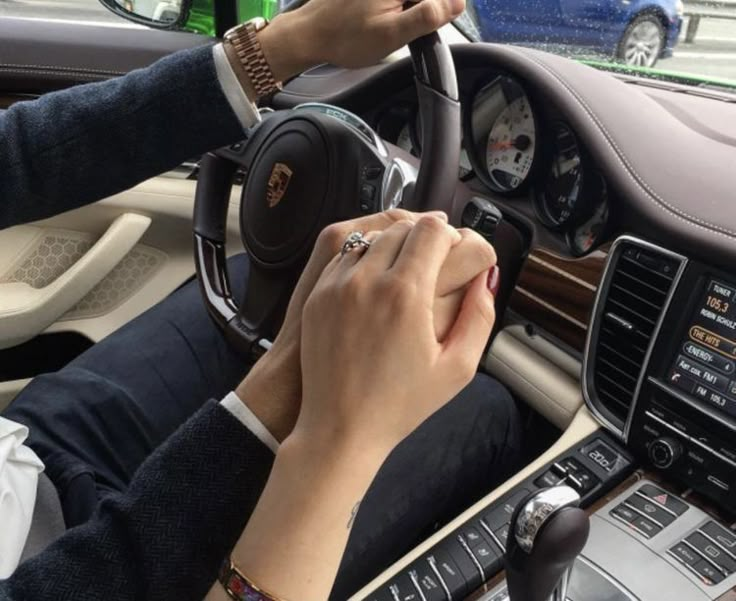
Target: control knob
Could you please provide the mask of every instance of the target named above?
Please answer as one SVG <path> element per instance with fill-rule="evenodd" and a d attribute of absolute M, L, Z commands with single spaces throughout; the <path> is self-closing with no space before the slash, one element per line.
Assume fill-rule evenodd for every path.
<path fill-rule="evenodd" d="M 652 441 L 649 447 L 649 457 L 653 465 L 660 469 L 667 469 L 673 465 L 679 458 L 682 454 L 683 450 L 682 445 L 678 440 L 668 437 L 663 437 Z"/>

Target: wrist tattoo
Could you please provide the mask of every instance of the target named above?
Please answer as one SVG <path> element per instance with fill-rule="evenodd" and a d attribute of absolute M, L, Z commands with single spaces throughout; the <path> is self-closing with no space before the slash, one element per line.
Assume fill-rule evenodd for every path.
<path fill-rule="evenodd" d="M 354 506 L 351 511 L 351 514 L 349 520 L 347 524 L 347 528 L 349 531 L 352 527 L 355 521 L 355 519 L 359 510 L 362 500 L 359 500 Z"/>

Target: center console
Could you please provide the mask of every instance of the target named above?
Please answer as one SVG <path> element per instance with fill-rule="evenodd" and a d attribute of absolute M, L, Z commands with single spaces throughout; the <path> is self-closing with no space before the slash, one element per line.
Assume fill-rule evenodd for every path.
<path fill-rule="evenodd" d="M 565 484 L 578 492 L 590 518 L 590 537 L 569 575 L 565 601 L 736 601 L 736 581 L 736 511 L 736 281 L 730 275 L 640 239 L 625 236 L 614 242 L 597 296 L 586 345 L 582 382 L 586 405 L 603 428 L 556 457 L 481 511 L 457 520 L 441 539 L 435 539 L 366 598 L 375 601 L 510 601 L 502 572 L 511 519 L 517 506 L 535 490 Z"/>

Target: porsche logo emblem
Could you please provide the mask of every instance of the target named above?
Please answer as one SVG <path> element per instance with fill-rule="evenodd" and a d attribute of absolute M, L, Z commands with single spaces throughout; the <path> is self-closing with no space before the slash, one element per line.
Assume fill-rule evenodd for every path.
<path fill-rule="evenodd" d="M 274 208 L 280 203 L 286 193 L 290 182 L 294 172 L 284 163 L 276 163 L 273 168 L 268 183 L 266 196 L 269 207 Z"/>

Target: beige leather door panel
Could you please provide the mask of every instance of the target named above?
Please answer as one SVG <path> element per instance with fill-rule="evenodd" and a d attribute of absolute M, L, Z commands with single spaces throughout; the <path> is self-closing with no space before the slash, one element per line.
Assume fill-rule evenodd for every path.
<path fill-rule="evenodd" d="M 77 332 L 97 342 L 164 298 L 194 275 L 191 222 L 196 182 L 163 176 L 148 181 L 130 190 L 95 204 L 46 220 L 0 232 L 0 349 L 12 346 L 43 332 Z M 240 190 L 234 189 L 230 207 L 228 234 L 230 254 L 242 252 L 238 226 L 238 205 Z"/>

